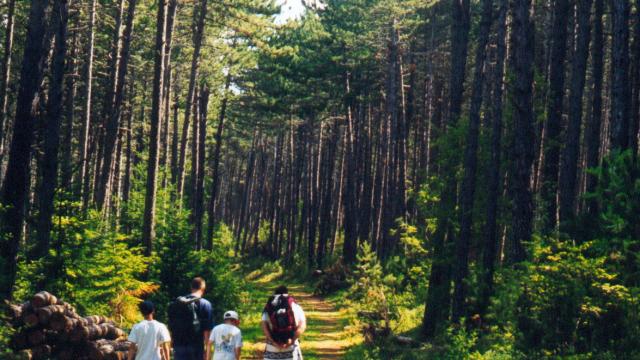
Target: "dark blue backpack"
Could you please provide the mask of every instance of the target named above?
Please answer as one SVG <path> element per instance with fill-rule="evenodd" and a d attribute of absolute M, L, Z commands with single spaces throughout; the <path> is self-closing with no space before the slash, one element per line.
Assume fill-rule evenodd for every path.
<path fill-rule="evenodd" d="M 198 313 L 199 297 L 192 295 L 185 296 L 180 296 L 169 305 L 168 312 L 168 326 L 173 338 L 187 339 L 192 339 L 200 334 L 201 330 L 201 325 Z"/>

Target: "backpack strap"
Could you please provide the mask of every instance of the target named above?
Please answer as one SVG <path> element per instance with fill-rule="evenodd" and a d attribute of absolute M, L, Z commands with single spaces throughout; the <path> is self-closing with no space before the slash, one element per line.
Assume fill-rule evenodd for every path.
<path fill-rule="evenodd" d="M 287 310 L 289 318 L 291 325 L 292 323 L 295 331 L 298 327 L 295 316 L 295 313 L 293 309 L 293 305 L 297 303 L 296 302 L 294 298 L 290 296 L 289 296 L 287 300 L 288 302 L 288 308 Z"/>
<path fill-rule="evenodd" d="M 175 300 L 177 301 L 185 303 L 192 303 L 200 300 L 202 298 L 191 294 L 188 295 L 180 296 Z"/>

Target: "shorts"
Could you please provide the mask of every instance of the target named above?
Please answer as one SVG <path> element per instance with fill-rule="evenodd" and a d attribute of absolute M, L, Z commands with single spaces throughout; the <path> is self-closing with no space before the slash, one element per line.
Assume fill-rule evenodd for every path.
<path fill-rule="evenodd" d="M 174 346 L 174 360 L 202 360 L 204 357 L 204 345 L 203 344 L 199 345 L 182 345 Z"/>
<path fill-rule="evenodd" d="M 264 356 L 264 360 L 303 360 L 302 354 L 299 343 L 296 340 L 296 343 L 288 348 L 283 349 L 275 346 L 267 342 Z"/>

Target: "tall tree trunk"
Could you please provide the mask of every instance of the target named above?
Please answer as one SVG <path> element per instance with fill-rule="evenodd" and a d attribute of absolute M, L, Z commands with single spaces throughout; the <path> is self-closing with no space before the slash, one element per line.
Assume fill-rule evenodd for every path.
<path fill-rule="evenodd" d="M 629 0 L 611 0 L 612 45 L 611 56 L 611 106 L 610 137 L 611 149 L 624 150 L 628 148 L 629 144 L 630 86 L 628 77 L 629 73 L 629 21 L 630 5 Z"/>
<path fill-rule="evenodd" d="M 478 303 L 478 313 L 482 318 L 486 313 L 493 290 L 495 266 L 497 258 L 498 242 L 498 224 L 497 220 L 498 212 L 498 206 L 501 192 L 499 187 L 501 179 L 502 123 L 502 114 L 504 79 L 504 67 L 506 52 L 506 28 L 508 0 L 500 0 L 499 4 L 498 27 L 496 39 L 496 59 L 492 84 L 492 104 L 490 113 L 492 117 L 491 144 L 491 159 L 488 169 L 486 219 L 483 241 L 482 264 L 483 271 L 481 279 L 480 292 Z"/>
<path fill-rule="evenodd" d="M 398 154 L 401 151 L 397 148 L 405 143 L 400 138 L 404 136 L 404 129 L 400 129 L 399 125 L 402 121 L 398 108 L 398 95 L 401 75 L 399 48 L 399 34 L 397 28 L 397 21 L 394 19 L 390 27 L 390 37 L 388 45 L 388 58 L 387 70 L 385 114 L 388 118 L 390 133 L 389 142 L 390 162 L 386 168 L 387 173 L 386 180 L 386 197 L 389 202 L 384 208 L 382 234 L 383 241 L 381 247 L 377 249 L 380 257 L 384 259 L 391 255 L 398 240 L 398 236 L 392 234 L 392 229 L 396 218 L 401 215 L 401 208 L 404 208 L 404 195 L 398 192 L 404 191 L 404 187 L 398 184 L 399 179 L 398 174 L 401 167 Z"/>
<path fill-rule="evenodd" d="M 109 75 L 106 87 L 105 95 L 103 98 L 103 115 L 103 128 L 108 121 L 109 116 L 113 109 L 115 98 L 115 94 L 117 85 L 118 75 L 119 58 L 123 44 L 122 31 L 122 23 L 125 12 L 125 0 L 117 0 L 114 15 L 114 27 L 110 34 L 112 38 L 108 61 L 108 67 Z M 104 142 L 104 138 L 100 141 Z M 104 137 L 104 133 L 101 134 Z"/>
<path fill-rule="evenodd" d="M 390 134 L 388 117 L 381 115 L 379 117 L 378 130 L 377 159 L 376 164 L 374 188 L 374 198 L 376 202 L 374 205 L 375 211 L 373 224 L 372 249 L 376 250 L 381 247 L 382 237 L 383 212 L 388 200 L 384 191 L 387 185 L 387 175 L 389 148 L 389 132 Z M 347 215 L 345 211 L 345 221 Z M 345 210 L 348 209 L 345 204 Z"/>
<path fill-rule="evenodd" d="M 575 51 L 572 61 L 572 65 L 568 114 L 569 120 L 567 128 L 565 144 L 560 172 L 559 212 L 560 218 L 560 230 L 564 232 L 568 231 L 567 225 L 574 220 L 577 194 L 577 168 L 579 160 L 580 136 L 582 121 L 582 104 L 589 51 L 590 33 L 590 19 L 592 0 L 579 0 L 577 4 L 576 17 L 576 40 Z"/>
<path fill-rule="evenodd" d="M 301 245 L 299 247 L 301 254 L 304 250 L 303 246 L 305 239 L 306 241 L 305 234 L 308 228 L 307 224 L 309 207 L 310 201 L 309 197 L 310 189 L 310 183 L 309 178 L 312 173 L 312 148 L 311 144 L 313 136 L 313 129 L 310 125 L 309 121 L 305 121 L 300 127 L 302 129 L 300 138 L 298 138 L 301 169 L 302 172 L 300 178 L 300 197 L 301 207 L 295 236 L 295 240 Z"/>
<path fill-rule="evenodd" d="M 640 1 L 636 0 L 635 23 L 633 33 L 633 42 L 631 51 L 632 55 L 631 72 L 632 85 L 631 92 L 632 96 L 631 105 L 631 117 L 629 137 L 629 146 L 632 150 L 635 158 L 637 156 L 638 150 L 638 132 L 640 129 Z"/>
<path fill-rule="evenodd" d="M 334 191 L 336 194 L 336 200 L 333 207 L 333 216 L 332 223 L 333 225 L 331 239 L 331 243 L 329 246 L 329 253 L 333 256 L 335 249 L 335 245 L 339 234 L 339 230 L 342 226 L 343 212 L 343 199 L 344 179 L 345 165 L 346 137 L 343 137 L 343 142 L 341 154 L 339 175 L 339 179 L 335 187 Z"/>
<path fill-rule="evenodd" d="M 164 48 L 166 29 L 166 18 L 165 16 L 167 8 L 166 0 L 160 0 L 158 8 L 156 23 L 155 53 L 154 60 L 154 77 L 152 98 L 151 121 L 151 127 L 149 149 L 149 155 L 147 171 L 147 181 L 144 214 L 142 237 L 142 243 L 145 249 L 145 255 L 149 257 L 152 253 L 153 245 L 155 238 L 155 225 L 157 177 L 157 171 L 159 160 L 159 133 L 162 122 L 162 108 L 161 110 L 164 68 Z"/>
<path fill-rule="evenodd" d="M 134 113 L 134 107 L 131 103 L 127 115 L 126 140 L 125 169 L 124 174 L 122 194 L 122 202 L 127 207 L 130 197 L 133 154 L 133 130 L 132 121 Z M 128 222 L 128 210 L 123 213 L 122 223 L 126 224 L 125 232 L 129 233 Z M 132 98 L 135 97 L 135 93 L 130 92 Z"/>
<path fill-rule="evenodd" d="M 198 165 L 197 167 L 198 171 L 196 181 L 195 213 L 194 232 L 193 237 L 196 243 L 196 249 L 200 251 L 203 247 L 202 231 L 204 210 L 204 189 L 205 167 L 205 157 L 206 153 L 205 148 L 206 136 L 207 114 L 209 99 L 209 91 L 207 87 L 203 87 L 200 92 L 199 107 L 200 105 L 199 116 L 199 120 L 198 139 L 193 141 L 198 141 Z"/>
<path fill-rule="evenodd" d="M 15 10 L 16 0 L 8 0 L 7 4 L 6 25 L 3 50 L 3 56 L 0 71 L 1 71 L 0 78 L 0 168 L 1 166 L 5 151 L 5 131 L 9 108 L 8 103 L 7 91 L 10 83 L 12 59 L 14 31 L 15 23 Z"/>
<path fill-rule="evenodd" d="M 65 120 L 63 130 L 61 156 L 60 187 L 67 189 L 71 188 L 73 184 L 73 161 L 72 157 L 73 153 L 73 145 L 75 117 L 76 113 L 75 110 L 77 90 L 78 67 L 77 60 L 77 56 L 79 45 L 77 39 L 78 30 L 74 30 L 71 39 L 71 52 L 66 67 L 68 76 L 65 80 L 64 113 Z M 68 18 L 74 18 L 71 14 Z"/>
<path fill-rule="evenodd" d="M 254 134 L 251 149 L 248 155 L 247 166 L 245 176 L 244 186 L 242 191 L 242 195 L 240 199 L 241 203 L 240 207 L 239 220 L 236 226 L 236 241 L 235 254 L 239 255 L 241 251 L 245 251 L 245 244 L 241 240 L 246 223 L 247 211 L 249 211 L 253 175 L 255 164 L 256 150 L 258 139 L 261 135 L 254 130 Z"/>
<path fill-rule="evenodd" d="M 192 102 L 194 101 L 197 76 L 199 69 L 200 55 L 205 24 L 207 11 L 207 0 L 202 0 L 198 9 L 198 15 L 193 38 L 194 49 L 192 57 L 188 91 L 185 106 L 185 113 L 183 123 L 179 158 L 177 172 L 174 181 L 177 185 L 179 198 L 182 197 L 184 185 L 184 177 L 187 145 L 188 141 L 188 136 L 192 106 Z"/>
<path fill-rule="evenodd" d="M 406 94 L 404 117 L 404 122 L 403 126 L 405 131 L 404 139 L 405 165 L 405 176 L 409 177 L 414 186 L 417 182 L 417 172 L 418 168 L 417 163 L 418 159 L 416 150 L 420 147 L 419 141 L 415 141 L 420 127 L 416 113 L 416 91 L 418 86 L 417 81 L 417 74 L 415 60 L 415 49 L 416 45 L 413 42 L 410 46 L 409 53 L 407 57 L 407 62 L 409 74 L 408 86 Z M 406 209 L 408 217 L 408 221 L 415 223 L 416 217 L 416 212 L 415 195 L 406 199 Z M 413 150 L 409 149 L 410 143 L 409 137 L 413 134 L 414 139 Z M 409 157 L 411 157 L 411 161 L 412 169 L 408 167 Z M 411 155 L 407 154 L 411 150 Z M 405 181 L 401 182 L 404 186 Z M 406 173 L 411 172 L 411 175 Z"/>
<path fill-rule="evenodd" d="M 356 212 L 354 206 L 356 201 L 354 172 L 356 165 L 354 131 L 352 109 L 351 101 L 347 99 L 346 104 L 347 128 L 345 136 L 347 137 L 346 144 L 347 148 L 346 150 L 347 162 L 346 166 L 347 170 L 345 175 L 346 181 L 344 195 L 344 206 L 345 210 L 344 229 L 343 258 L 346 264 L 352 264 L 355 262 L 357 253 L 357 243 Z M 351 93 L 349 74 L 345 74 L 345 98 L 348 99 L 352 96 Z"/>
<path fill-rule="evenodd" d="M 178 71 L 174 75 L 175 78 L 174 83 L 173 97 L 174 95 L 173 104 L 173 112 L 172 131 L 171 154 L 171 178 L 173 185 L 176 177 L 178 165 L 179 134 L 179 105 L 178 101 L 179 91 Z"/>
<path fill-rule="evenodd" d="M 591 91 L 592 96 L 590 114 L 585 132 L 586 152 L 585 156 L 587 168 L 595 168 L 599 163 L 602 111 L 602 96 L 604 65 L 604 39 L 603 28 L 604 0 L 595 0 L 594 9 L 592 52 L 592 69 L 593 87 Z M 595 175 L 591 173 L 586 173 L 586 193 L 594 192 L 597 179 Z M 592 199 L 587 199 L 587 211 L 591 216 L 595 216 L 597 212 L 597 202 Z"/>
<path fill-rule="evenodd" d="M 514 262 L 520 262 L 526 259 L 525 243 L 530 241 L 532 233 L 533 209 L 531 187 L 531 167 L 534 155 L 533 108 L 532 98 L 533 88 L 533 63 L 534 27 L 530 17 L 531 0 L 514 0 L 512 4 L 512 27 L 510 37 L 510 58 L 509 63 L 510 71 L 513 75 L 513 80 L 509 82 L 509 92 L 514 112 L 513 136 L 514 136 L 511 154 L 513 168 L 511 172 L 510 190 L 513 201 L 511 239 L 509 261 Z"/>
<path fill-rule="evenodd" d="M 123 43 L 122 32 L 122 23 L 125 11 L 125 0 L 118 0 L 116 4 L 114 16 L 114 27 L 112 33 L 111 49 L 108 56 L 107 67 L 109 74 L 105 92 L 102 101 L 102 122 L 99 126 L 95 126 L 95 135 L 93 141 L 98 150 L 95 161 L 95 171 L 92 172 L 93 176 L 93 185 L 92 192 L 94 205 L 100 197 L 98 193 L 102 189 L 101 182 L 103 179 L 101 173 L 104 163 L 104 151 L 107 138 L 106 130 L 110 120 L 110 116 L 113 111 L 117 87 L 119 61 Z M 100 209 L 103 206 L 99 204 Z"/>
<path fill-rule="evenodd" d="M 446 161 L 443 171 L 446 177 L 446 185 L 440 200 L 438 212 L 438 223 L 433 240 L 433 261 L 423 321 L 423 335 L 428 338 L 432 338 L 444 328 L 450 312 L 451 265 L 449 247 L 448 243 L 454 241 L 453 224 L 450 218 L 452 211 L 455 211 L 456 198 L 455 159 L 450 156 Z M 451 48 L 451 58 L 449 120 L 448 126 L 453 129 L 457 124 L 461 114 L 463 99 L 465 72 L 467 58 L 470 23 L 469 0 L 452 1 Z"/>
<path fill-rule="evenodd" d="M 544 210 L 542 218 L 544 219 L 543 231 L 549 232 L 555 229 L 557 224 L 557 208 L 558 185 L 560 153 L 561 145 L 560 134 L 562 126 L 562 116 L 564 93 L 565 74 L 564 67 L 567 44 L 567 25 L 570 7 L 569 0 L 555 0 L 554 11 L 554 21 L 551 29 L 552 33 L 549 72 L 549 91 L 547 101 L 547 118 L 544 126 L 542 178 L 541 196 Z"/>
<path fill-rule="evenodd" d="M 433 115 L 430 120 L 427 135 L 428 144 L 427 147 L 427 176 L 439 176 L 441 172 L 439 160 L 439 153 L 436 141 L 438 137 L 444 133 L 445 127 L 443 124 L 443 113 L 445 109 L 445 92 L 444 79 L 442 79 L 436 75 L 434 81 L 434 103 Z"/>
<path fill-rule="evenodd" d="M 121 196 L 121 178 L 122 160 L 123 138 L 123 133 L 122 129 L 119 129 L 117 142 L 116 144 L 115 155 L 111 172 L 111 177 L 109 181 L 112 185 L 113 203 L 110 207 L 110 215 L 114 216 L 114 224 L 119 224 L 120 220 Z"/>
<path fill-rule="evenodd" d="M 84 79 L 85 83 L 83 99 L 84 103 L 82 125 L 80 133 L 79 146 L 79 166 L 78 177 L 76 181 L 77 186 L 77 194 L 82 194 L 82 199 L 83 209 L 87 208 L 89 200 L 89 192 L 82 190 L 89 188 L 85 185 L 91 180 L 88 175 L 89 161 L 88 151 L 91 120 L 92 104 L 93 63 L 94 57 L 95 28 L 96 10 L 97 0 L 91 0 L 88 14 L 89 14 L 85 67 L 84 72 Z"/>
<path fill-rule="evenodd" d="M 465 302 L 467 294 L 466 282 L 469 271 L 469 254 L 471 243 L 474 201 L 476 184 L 477 161 L 478 142 L 479 144 L 480 113 L 483 97 L 487 48 L 493 17 L 493 0 L 482 0 L 482 13 L 479 27 L 474 69 L 474 74 L 469 115 L 469 123 L 466 138 L 466 143 L 464 157 L 464 176 L 462 181 L 460 197 L 460 232 L 456 245 L 456 259 L 454 271 L 454 293 L 452 305 L 452 320 L 455 324 L 462 318 L 468 315 Z"/>
<path fill-rule="evenodd" d="M 217 128 L 215 136 L 215 143 L 212 155 L 212 170 L 213 168 L 211 191 L 208 206 L 208 220 L 206 244 L 205 245 L 208 250 L 213 249 L 213 234 L 216 220 L 215 215 L 215 204 L 218 196 L 220 180 L 220 173 L 219 169 L 220 165 L 220 156 L 222 144 L 222 138 L 226 116 L 226 112 L 229 94 L 228 93 L 231 82 L 231 75 L 229 71 L 225 82 L 224 93 L 219 110 Z"/>
<path fill-rule="evenodd" d="M 322 152 L 324 125 L 321 121 L 318 136 L 318 141 L 315 155 L 313 149 L 313 141 L 311 140 L 309 153 L 314 159 L 310 161 L 309 176 L 309 200 L 310 204 L 309 215 L 308 242 L 307 265 L 309 270 L 312 270 L 316 263 L 316 242 L 318 219 L 320 206 L 320 189 L 319 185 L 321 174 Z M 309 128 L 312 128 L 313 125 L 310 119 Z M 309 137 L 313 140 L 313 134 Z"/>
<path fill-rule="evenodd" d="M 373 206 L 372 198 L 373 194 L 372 189 L 373 185 L 372 170 L 372 165 L 376 163 L 372 161 L 372 148 L 371 143 L 372 123 L 371 104 L 368 105 L 369 110 L 366 116 L 367 121 L 366 128 L 361 131 L 362 145 L 364 148 L 362 151 L 362 162 L 363 168 L 362 175 L 362 188 L 361 203 L 359 211 L 360 216 L 359 223 L 359 239 L 371 239 L 372 220 Z M 331 230 L 331 223 L 330 214 L 331 210 L 329 210 L 329 218 L 326 219 L 329 233 Z M 333 129 L 335 135 L 332 136 L 340 137 L 339 129 Z M 331 146 L 337 146 L 338 139 L 330 141 Z M 331 195 L 326 195 L 327 201 L 331 201 Z M 332 155 L 335 157 L 335 148 Z M 334 182 L 332 177 L 329 182 Z M 320 226 L 324 226 L 323 222 Z"/>
<path fill-rule="evenodd" d="M 31 163 L 31 148 L 35 137 L 36 115 L 40 95 L 39 90 L 42 79 L 44 65 L 42 60 L 47 52 L 45 48 L 45 17 L 48 1 L 42 0 L 33 0 L 31 3 L 21 71 L 13 133 L 6 174 L 0 195 L 0 203 L 8 207 L 2 214 L 0 226 L 2 231 L 5 235 L 1 241 L 0 251 L 3 261 L 2 277 L 0 277 L 0 298 L 11 299 L 16 275 L 18 253 L 23 231 L 23 224 L 25 219 L 30 177 Z"/>
<path fill-rule="evenodd" d="M 56 0 L 53 5 L 51 17 L 53 22 L 52 26 L 55 30 L 55 44 L 51 68 L 51 79 L 47 107 L 47 122 L 44 143 L 44 154 L 42 164 L 42 181 L 38 190 L 39 207 L 37 233 L 37 243 L 34 252 L 35 258 L 45 257 L 49 250 L 51 236 L 52 220 L 54 213 L 54 200 L 58 177 L 58 155 L 63 103 L 63 94 L 67 33 L 68 11 L 68 5 L 66 0 Z"/>
<path fill-rule="evenodd" d="M 190 182 L 187 193 L 191 212 L 190 211 L 189 221 L 191 225 L 195 227 L 196 209 L 198 201 L 197 194 L 197 182 L 199 171 L 199 152 L 201 149 L 201 145 L 199 141 L 200 122 L 199 120 L 200 110 L 198 88 L 195 89 L 196 97 L 193 103 L 193 119 L 191 149 L 191 171 Z M 197 238 L 193 237 L 194 244 L 197 244 Z"/>
<path fill-rule="evenodd" d="M 318 194 L 323 196 L 320 212 L 320 223 L 318 247 L 316 262 L 317 269 L 323 269 L 328 241 L 331 234 L 331 213 L 333 204 L 332 200 L 333 194 L 333 185 L 336 149 L 340 134 L 338 121 L 335 121 L 332 127 L 328 142 L 325 147 L 325 155 L 323 160 L 324 166 L 322 173 L 325 179 L 322 192 Z"/>
<path fill-rule="evenodd" d="M 132 71 L 127 94 L 129 98 L 126 111 L 126 128 L 123 129 L 126 141 L 125 156 L 124 175 L 122 182 L 121 200 L 119 208 L 121 211 L 123 203 L 125 207 L 125 211 L 119 214 L 119 224 L 124 225 L 123 230 L 127 235 L 130 231 L 129 213 L 128 209 L 130 197 L 133 160 L 134 155 L 133 154 L 133 121 L 135 110 L 134 100 L 136 96 L 135 81 L 135 73 Z M 121 149 L 123 149 L 125 144 L 120 144 Z M 120 141 L 123 141 L 121 137 Z"/>
<path fill-rule="evenodd" d="M 88 164 L 91 165 L 91 171 L 86 171 L 93 176 L 92 182 L 87 180 L 83 186 L 83 202 L 86 197 L 88 204 L 95 199 L 95 194 L 99 179 L 99 174 L 101 167 L 101 162 L 103 150 L 102 141 L 102 130 L 96 125 L 92 130 L 89 139 L 89 145 L 87 153 Z M 88 206 L 84 206 L 83 209 L 86 210 Z"/>
<path fill-rule="evenodd" d="M 118 136 L 124 99 L 124 89 L 129 59 L 130 47 L 133 30 L 133 22 L 137 0 L 129 0 L 129 6 L 127 12 L 127 16 L 122 37 L 122 45 L 119 52 L 114 94 L 113 105 L 107 113 L 108 115 L 105 132 L 103 155 L 99 177 L 98 188 L 96 192 L 96 202 L 99 208 L 108 207 L 109 195 L 109 181 L 113 164 L 113 156 Z"/>
<path fill-rule="evenodd" d="M 279 180 L 275 190 L 274 191 L 276 196 L 277 196 L 275 206 L 273 209 L 274 213 L 273 236 L 270 235 L 270 242 L 272 246 L 269 255 L 276 259 L 279 258 L 279 253 L 280 245 L 279 245 L 284 237 L 284 233 L 286 218 L 285 208 L 288 200 L 288 193 L 285 194 L 286 186 Z M 274 179 L 288 179 L 285 169 L 282 164 L 282 160 L 279 157 L 277 167 L 276 165 L 277 170 L 274 174 Z M 279 147 L 278 153 L 283 154 L 284 141 L 286 136 L 281 135 L 279 138 L 279 144 L 275 145 Z"/>
<path fill-rule="evenodd" d="M 279 208 L 279 203 L 281 190 L 281 181 L 278 181 L 282 175 L 281 172 L 281 161 L 283 157 L 282 154 L 284 140 L 282 139 L 285 137 L 279 134 L 276 137 L 276 142 L 274 148 L 274 162 L 271 187 L 272 185 L 270 204 L 270 213 L 271 215 L 268 242 L 267 247 L 268 251 L 268 255 L 274 259 L 277 259 L 277 245 L 279 225 L 279 217 L 280 213 Z"/>
<path fill-rule="evenodd" d="M 298 211 L 299 185 L 301 175 L 302 161 L 302 157 L 298 154 L 302 153 L 296 147 L 296 138 L 298 139 L 302 137 L 303 131 L 303 127 L 299 126 L 295 132 L 291 113 L 289 115 L 289 162 L 291 167 L 290 174 L 290 182 L 288 212 L 289 212 L 287 233 L 288 235 L 285 261 L 288 263 L 292 260 L 295 249 L 295 228 L 296 218 Z"/>
<path fill-rule="evenodd" d="M 178 5 L 178 0 L 170 0 L 168 4 L 166 18 L 166 39 L 164 53 L 164 63 L 165 68 L 164 72 L 163 97 L 163 108 L 165 122 L 163 124 L 162 137 L 161 141 L 162 147 L 162 154 L 160 158 L 160 164 L 163 168 L 163 174 L 162 183 L 163 189 L 166 185 L 167 171 L 167 167 L 170 157 L 169 151 L 170 125 L 171 100 L 172 81 L 175 83 L 179 79 L 172 79 L 171 53 L 172 51 L 173 36 L 175 25 L 175 21 Z"/>
<path fill-rule="evenodd" d="M 395 218 L 406 222 L 407 208 L 406 190 L 407 170 L 407 143 L 409 123 L 409 118 L 413 112 L 413 96 L 412 91 L 405 91 L 403 59 L 399 53 L 398 80 L 398 84 L 400 88 L 402 110 L 398 120 L 396 132 L 398 137 L 396 153 L 397 161 L 396 181 L 397 192 L 395 210 Z M 394 248 L 399 241 L 399 235 L 395 240 Z M 398 29 L 396 36 L 400 38 L 400 33 Z M 413 56 L 410 53 L 409 57 Z"/>

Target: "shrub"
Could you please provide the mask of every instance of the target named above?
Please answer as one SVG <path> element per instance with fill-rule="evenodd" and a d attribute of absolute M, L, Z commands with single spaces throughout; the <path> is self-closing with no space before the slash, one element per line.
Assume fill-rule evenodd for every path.
<path fill-rule="evenodd" d="M 158 287 L 151 282 L 142 280 L 148 268 L 149 259 L 144 256 L 141 247 L 130 246 L 131 239 L 105 225 L 98 212 L 90 212 L 85 220 L 71 215 L 67 216 L 56 215 L 54 221 L 57 227 L 52 234 L 52 247 L 47 257 L 34 261 L 20 261 L 15 295 L 17 299 L 24 300 L 37 290 L 46 289 L 76 306 L 80 313 L 103 315 L 111 317 L 123 326 L 131 325 L 138 317 L 136 307 L 141 298 L 154 291 Z"/>
<path fill-rule="evenodd" d="M 593 256 L 594 241 L 575 246 L 568 242 L 546 239 L 545 244 L 534 247 L 533 258 L 520 282 L 521 286 L 520 295 L 516 303 L 517 326 L 520 334 L 519 343 L 522 349 L 539 349 L 544 355 L 615 351 L 622 354 L 635 347 L 636 342 L 630 334 L 637 333 L 637 323 L 630 315 L 636 312 L 635 305 L 632 300 L 631 290 L 623 285 L 618 277 L 607 264 L 607 258 L 602 256 Z"/>

